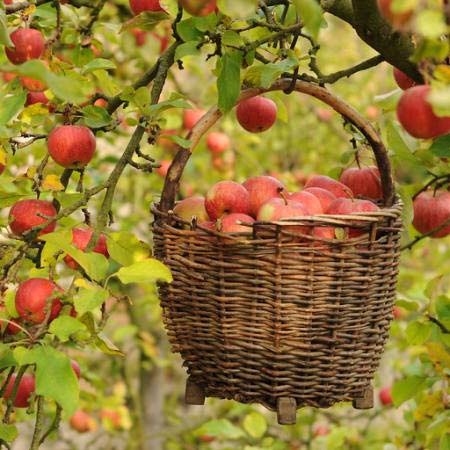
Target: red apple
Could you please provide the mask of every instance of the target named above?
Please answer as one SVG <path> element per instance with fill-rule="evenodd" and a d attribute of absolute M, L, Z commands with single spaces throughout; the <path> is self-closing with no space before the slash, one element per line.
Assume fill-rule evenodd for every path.
<path fill-rule="evenodd" d="M 446 134 L 450 132 L 450 117 L 440 117 L 436 116 L 428 99 L 431 91 L 431 87 L 427 85 L 421 85 L 410 88 L 404 92 L 397 106 L 397 116 L 399 121 L 405 130 L 411 135 L 416 138 L 425 139 L 431 139 Z"/>
<path fill-rule="evenodd" d="M 207 435 L 202 435 L 198 437 L 199 441 L 206 443 L 210 443 L 215 441 L 217 439 L 213 436 Z"/>
<path fill-rule="evenodd" d="M 72 428 L 80 433 L 86 433 L 91 432 L 96 430 L 97 426 L 96 421 L 86 412 L 78 409 L 70 419 L 70 424 Z"/>
<path fill-rule="evenodd" d="M 176 216 L 180 217 L 186 221 L 191 222 L 194 217 L 196 217 L 198 223 L 202 223 L 208 221 L 209 217 L 206 211 L 205 206 L 205 198 L 201 196 L 193 196 L 195 197 L 190 197 L 183 200 L 178 203 L 173 210 Z"/>
<path fill-rule="evenodd" d="M 402 90 L 406 90 L 412 87 L 416 86 L 417 83 L 411 78 L 406 74 L 400 70 L 398 68 L 394 67 L 393 72 L 394 77 L 397 84 Z"/>
<path fill-rule="evenodd" d="M 204 16 L 208 15 L 212 13 L 216 10 L 217 4 L 217 0 L 181 0 L 181 4 L 184 10 L 190 14 L 194 16 Z"/>
<path fill-rule="evenodd" d="M 335 227 L 329 226 L 327 226 L 321 227 L 318 226 L 313 228 L 312 236 L 323 239 L 335 239 Z"/>
<path fill-rule="evenodd" d="M 211 132 L 207 137 L 207 145 L 209 150 L 214 154 L 219 154 L 229 149 L 231 145 L 230 137 L 224 133 L 220 132 Z"/>
<path fill-rule="evenodd" d="M 57 285 L 48 279 L 38 278 L 32 278 L 20 284 L 16 293 L 15 302 L 16 309 L 20 317 L 25 320 L 35 323 L 43 323 L 46 317 L 49 299 L 54 296 L 56 292 L 64 292 Z M 57 298 L 53 298 L 51 306 L 51 312 L 49 317 L 49 321 L 54 320 L 59 314 L 62 308 L 61 301 Z"/>
<path fill-rule="evenodd" d="M 402 28 L 411 20 L 414 10 L 408 10 L 401 12 L 397 12 L 393 10 L 392 5 L 393 0 L 377 0 L 379 10 L 382 16 L 395 28 Z"/>
<path fill-rule="evenodd" d="M 256 220 L 252 217 L 246 214 L 233 213 L 223 217 L 220 222 L 220 231 L 224 233 L 251 233 L 252 229 L 251 227 L 239 224 L 238 222 L 249 223 L 253 224 Z"/>
<path fill-rule="evenodd" d="M 377 167 L 371 166 L 372 167 L 360 168 L 349 168 L 344 170 L 340 178 L 340 182 L 350 188 L 354 195 L 365 197 L 375 200 L 379 200 L 383 198 L 383 194 L 382 189 L 379 170 Z"/>
<path fill-rule="evenodd" d="M 17 74 L 16 74 L 12 72 L 2 72 L 2 77 L 4 81 L 8 83 L 9 82 L 13 80 L 17 77 Z"/>
<path fill-rule="evenodd" d="M 39 200 L 22 200 L 15 203 L 11 209 L 9 215 L 10 227 L 13 233 L 17 236 L 21 236 L 34 228 L 50 221 L 47 217 L 55 217 L 57 213 L 52 203 L 47 201 Z M 37 234 L 41 235 L 53 232 L 56 226 L 56 222 L 52 222 Z"/>
<path fill-rule="evenodd" d="M 14 31 L 10 36 L 11 40 L 14 44 L 14 48 L 6 48 L 5 51 L 7 56 L 11 63 L 18 65 L 32 59 L 38 59 L 43 55 L 45 48 L 45 43 L 44 38 L 41 32 L 35 29 L 27 28 L 22 28 Z"/>
<path fill-rule="evenodd" d="M 430 192 L 421 193 L 414 201 L 414 217 L 413 224 L 416 230 L 423 234 L 428 233 L 446 223 L 450 218 L 450 192 L 446 191 L 437 191 L 435 196 Z M 450 224 L 449 224 L 441 230 L 433 234 L 431 237 L 436 238 L 442 238 L 450 235 Z"/>
<path fill-rule="evenodd" d="M 160 161 L 160 167 L 156 169 L 156 173 L 162 177 L 166 177 L 167 174 L 170 167 L 172 163 L 172 161 L 168 160 L 164 160 Z"/>
<path fill-rule="evenodd" d="M 81 370 L 79 365 L 75 360 L 71 360 L 71 366 L 77 378 L 80 379 L 81 375 Z"/>
<path fill-rule="evenodd" d="M 83 168 L 91 161 L 94 155 L 96 147 L 96 141 L 95 137 L 90 129 L 84 126 L 68 125 L 64 125 L 53 129 L 48 138 L 48 150 L 50 155 L 56 163 L 66 168 Z"/>
<path fill-rule="evenodd" d="M 49 100 L 44 92 L 29 92 L 27 95 L 26 106 L 28 106 L 39 103 L 44 104 L 48 104 Z"/>
<path fill-rule="evenodd" d="M 20 81 L 23 87 L 32 92 L 38 92 L 42 91 L 46 89 L 46 84 L 38 80 L 29 77 L 21 76 Z"/>
<path fill-rule="evenodd" d="M 372 212 L 379 211 L 379 207 L 372 202 L 368 200 L 351 199 L 341 198 L 337 198 L 330 206 L 328 210 L 327 209 L 327 214 L 334 215 L 351 215 L 355 213 Z M 349 233 L 349 237 L 356 237 L 365 233 L 360 229 L 354 228 L 350 228 Z"/>
<path fill-rule="evenodd" d="M 316 196 L 311 193 L 304 191 L 300 192 L 292 193 L 288 194 L 288 199 L 301 203 L 307 211 L 308 215 L 312 215 L 323 214 L 324 212 L 323 208 L 320 201 Z"/>
<path fill-rule="evenodd" d="M 183 128 L 187 130 L 192 130 L 199 120 L 203 117 L 206 112 L 205 110 L 201 109 L 185 109 L 183 112 Z"/>
<path fill-rule="evenodd" d="M 258 133 L 263 132 L 271 128 L 276 121 L 277 115 L 277 105 L 271 100 L 261 96 L 257 96 L 240 102 L 237 107 L 236 114 L 238 121 L 243 128 L 249 132 Z"/>
<path fill-rule="evenodd" d="M 394 306 L 393 311 L 393 316 L 395 320 L 399 320 L 405 317 L 405 311 L 401 308 L 397 306 Z"/>
<path fill-rule="evenodd" d="M 134 28 L 130 30 L 133 35 L 135 38 L 136 46 L 141 47 L 145 44 L 148 33 L 148 32 L 145 31 L 137 28 Z"/>
<path fill-rule="evenodd" d="M 331 192 L 322 188 L 316 187 L 310 187 L 312 188 L 307 188 L 302 192 L 308 192 L 312 194 L 317 197 L 321 204 L 322 208 L 323 211 L 327 211 L 327 210 L 331 204 L 336 198 L 336 196 Z"/>
<path fill-rule="evenodd" d="M 105 108 L 108 106 L 108 101 L 103 98 L 98 98 L 94 103 L 94 105 L 98 107 Z"/>
<path fill-rule="evenodd" d="M 257 217 L 258 221 L 278 221 L 285 219 L 300 217 L 309 215 L 307 211 L 303 204 L 292 200 L 287 200 L 280 198 L 273 198 L 265 203 L 260 209 Z"/>
<path fill-rule="evenodd" d="M 250 211 L 253 216 L 256 217 L 262 205 L 264 204 L 273 198 L 280 198 L 280 194 L 285 188 L 282 182 L 271 176 L 257 176 L 249 179 L 243 183 L 243 185 L 249 193 L 250 197 Z"/>
<path fill-rule="evenodd" d="M 74 228 L 72 231 L 72 244 L 77 248 L 82 251 L 84 251 L 88 245 L 92 237 L 93 233 L 93 228 Z M 93 251 L 93 252 L 97 253 L 102 254 L 107 258 L 109 257 L 105 235 L 101 234 Z M 69 255 L 65 255 L 64 261 L 70 268 L 75 269 L 79 267 L 78 263 Z"/>
<path fill-rule="evenodd" d="M 14 406 L 18 408 L 28 408 L 30 399 L 32 395 L 35 391 L 35 379 L 33 375 L 29 374 L 24 374 L 20 380 L 13 403 Z M 10 379 L 3 395 L 3 396 L 7 401 L 13 393 L 15 381 L 16 381 L 17 375 L 13 374 Z"/>
<path fill-rule="evenodd" d="M 250 203 L 250 196 L 247 190 L 241 184 L 231 181 L 223 181 L 216 184 L 207 192 L 206 196 L 205 207 L 211 220 L 215 220 L 226 214 L 236 213 L 249 214 L 251 206 Z"/>
<path fill-rule="evenodd" d="M 199 227 L 205 228 L 212 231 L 217 231 L 216 224 L 216 222 L 210 221 L 207 221 L 199 223 Z"/>
<path fill-rule="evenodd" d="M 308 189 L 314 187 L 318 187 L 329 191 L 334 194 L 338 198 L 352 198 L 353 194 L 349 188 L 343 184 L 327 176 L 319 175 L 314 175 L 309 179 L 305 185 L 305 188 Z"/>
<path fill-rule="evenodd" d="M 314 437 L 325 436 L 327 436 L 330 432 L 330 430 L 328 426 L 326 425 L 321 425 L 319 424 L 315 426 L 314 425 L 313 432 Z"/>
<path fill-rule="evenodd" d="M 392 394 L 392 388 L 389 386 L 382 388 L 379 393 L 379 398 L 381 403 L 386 406 L 390 405 L 393 403 Z"/>
<path fill-rule="evenodd" d="M 141 13 L 146 11 L 153 12 L 161 12 L 166 11 L 161 7 L 160 3 L 160 0 L 130 0 L 129 3 L 130 3 L 130 7 L 134 14 L 137 15 Z"/>

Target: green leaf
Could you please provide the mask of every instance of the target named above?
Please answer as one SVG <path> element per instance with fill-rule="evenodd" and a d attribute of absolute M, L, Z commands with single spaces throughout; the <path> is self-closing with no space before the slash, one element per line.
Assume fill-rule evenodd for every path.
<path fill-rule="evenodd" d="M 412 322 L 408 324 L 406 331 L 406 336 L 409 343 L 413 345 L 420 345 L 424 343 L 428 340 L 431 335 L 432 329 L 432 324 L 428 322 L 422 323 L 424 322 Z"/>
<path fill-rule="evenodd" d="M 18 435 L 18 431 L 15 425 L 13 425 L 1 423 L 0 426 L 0 440 L 2 440 L 6 442 L 12 442 L 16 439 Z"/>
<path fill-rule="evenodd" d="M 174 142 L 183 148 L 188 149 L 191 147 L 192 143 L 192 141 L 188 140 L 176 135 L 168 135 L 163 137 Z"/>
<path fill-rule="evenodd" d="M 49 328 L 50 333 L 54 334 L 62 343 L 68 341 L 71 336 L 81 331 L 86 331 L 86 326 L 78 320 L 73 317 L 65 315 L 66 316 L 61 316 L 52 321 Z"/>
<path fill-rule="evenodd" d="M 77 293 L 74 298 L 75 309 L 80 316 L 84 315 L 86 312 L 90 312 L 95 310 L 98 308 L 108 299 L 109 295 L 108 291 L 98 287 L 95 285 L 86 283 L 86 288 L 79 289 Z"/>
<path fill-rule="evenodd" d="M 14 46 L 10 38 L 8 31 L 6 15 L 4 11 L 5 10 L 0 10 L 0 44 L 8 47 L 12 47 Z"/>
<path fill-rule="evenodd" d="M 446 24 L 444 20 L 444 15 L 438 10 L 433 10 L 427 9 L 420 12 L 415 19 L 417 28 L 420 34 L 431 39 L 438 39 L 441 35 L 446 33 L 447 28 Z"/>
<path fill-rule="evenodd" d="M 60 99 L 73 104 L 78 105 L 86 102 L 94 93 L 95 88 L 90 80 L 74 72 L 68 72 L 65 76 L 57 75 L 51 73 L 47 75 L 47 83 L 52 92 Z"/>
<path fill-rule="evenodd" d="M 219 94 L 218 105 L 220 110 L 225 113 L 232 109 L 235 105 L 239 96 L 241 87 L 240 74 L 240 70 L 242 59 L 242 54 L 239 52 L 229 52 L 231 53 L 226 53 L 221 57 L 219 66 L 220 70 L 217 82 L 217 86 Z"/>
<path fill-rule="evenodd" d="M 252 86 L 267 88 L 271 86 L 280 76 L 280 75 L 293 69 L 298 66 L 298 60 L 292 52 L 291 56 L 278 63 L 272 63 L 250 67 L 247 71 L 245 77 L 245 81 Z"/>
<path fill-rule="evenodd" d="M 100 334 L 95 337 L 95 343 L 96 345 L 99 349 L 101 351 L 105 354 L 113 356 L 121 356 L 121 357 L 125 356 L 123 352 L 118 349 L 107 337 L 101 334 Z"/>
<path fill-rule="evenodd" d="M 110 60 L 101 58 L 98 58 L 93 60 L 84 66 L 82 70 L 82 74 L 86 74 L 99 70 L 103 70 L 116 69 L 116 67 L 115 63 Z"/>
<path fill-rule="evenodd" d="M 110 125 L 112 121 L 112 118 L 105 108 L 92 105 L 90 105 L 83 108 L 84 121 L 87 126 L 91 128 L 101 128 Z"/>
<path fill-rule="evenodd" d="M 411 376 L 396 382 L 393 387 L 392 393 L 394 404 L 397 407 L 413 397 L 420 392 L 424 386 L 426 381 L 426 377 L 416 376 Z"/>
<path fill-rule="evenodd" d="M 163 11 L 155 12 L 145 11 L 124 23 L 121 31 L 129 30 L 134 28 L 138 28 L 145 31 L 152 31 L 156 26 L 156 25 L 162 21 L 170 19 L 170 15 Z"/>
<path fill-rule="evenodd" d="M 219 419 L 215 420 L 212 420 L 204 424 L 196 430 L 194 431 L 197 436 L 205 435 L 215 437 L 222 437 L 228 439 L 238 439 L 244 436 L 244 432 L 239 428 L 232 424 L 229 420 L 225 419 Z"/>
<path fill-rule="evenodd" d="M 263 415 L 257 412 L 252 412 L 245 417 L 243 422 L 243 426 L 246 432 L 252 437 L 256 439 L 262 438 L 265 433 L 267 429 L 267 424 L 266 420 Z"/>
<path fill-rule="evenodd" d="M 435 308 L 438 320 L 443 323 L 445 327 L 450 328 L 450 298 L 442 295 L 437 298 L 435 304 Z"/>
<path fill-rule="evenodd" d="M 422 167 L 421 163 L 412 152 L 406 141 L 403 138 L 398 129 L 392 122 L 388 122 L 386 126 L 387 140 L 388 145 L 390 150 L 394 151 L 394 159 L 397 164 L 402 165 L 406 162 L 417 168 Z"/>
<path fill-rule="evenodd" d="M 59 404 L 66 412 L 68 416 L 72 415 L 78 407 L 79 399 L 79 385 L 75 374 L 71 366 L 71 362 L 67 355 L 51 347 L 42 345 L 34 348 L 30 350 L 24 359 L 23 364 L 36 364 L 36 394 L 53 400 Z"/>
<path fill-rule="evenodd" d="M 121 268 L 116 274 L 120 281 L 125 284 L 136 283 L 145 283 L 154 282 L 159 280 L 170 283 L 173 279 L 169 269 L 159 261 L 155 259 L 147 259 L 133 264 L 130 266 Z"/>
<path fill-rule="evenodd" d="M 27 95 L 24 90 L 20 90 L 16 93 L 8 96 L 1 99 L 0 104 L 0 126 L 5 125 L 12 119 L 21 111 L 24 106 L 26 99 Z"/>
<path fill-rule="evenodd" d="M 444 433 L 441 437 L 439 445 L 439 450 L 450 450 L 450 434 L 447 429 L 447 432 L 444 432 Z"/>
<path fill-rule="evenodd" d="M 447 134 L 447 135 L 437 138 L 433 143 L 430 148 L 431 153 L 436 156 L 442 158 L 450 158 L 450 134 Z"/>
<path fill-rule="evenodd" d="M 299 12 L 300 17 L 305 25 L 305 27 L 309 32 L 314 39 L 317 39 L 323 19 L 323 13 L 322 9 L 319 4 L 316 0 L 295 0 L 295 3 Z"/>
<path fill-rule="evenodd" d="M 200 51 L 198 47 L 199 42 L 197 41 L 191 41 L 183 43 L 176 48 L 175 56 L 175 60 L 180 60 L 187 56 L 195 55 L 199 55 Z"/>
<path fill-rule="evenodd" d="M 182 21 L 177 24 L 177 31 L 179 35 L 184 42 L 195 41 L 202 41 L 203 33 L 196 28 L 195 25 L 194 18 L 190 18 Z"/>

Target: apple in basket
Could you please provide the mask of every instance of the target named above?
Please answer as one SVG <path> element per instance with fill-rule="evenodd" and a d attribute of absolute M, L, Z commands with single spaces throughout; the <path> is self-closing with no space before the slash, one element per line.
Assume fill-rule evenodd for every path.
<path fill-rule="evenodd" d="M 373 200 L 378 200 L 382 199 L 383 195 L 381 184 L 379 169 L 375 167 L 366 167 L 364 168 L 347 168 L 342 174 L 339 181 L 350 188 L 355 196 L 359 196 L 366 197 Z"/>
<path fill-rule="evenodd" d="M 251 205 L 249 192 L 241 184 L 231 181 L 223 181 L 214 185 L 207 193 L 205 203 L 206 210 L 211 220 L 216 220 L 227 214 L 237 213 L 246 214 L 250 214 Z"/>
<path fill-rule="evenodd" d="M 250 211 L 252 215 L 256 217 L 262 205 L 273 198 L 281 198 L 280 194 L 285 188 L 282 182 L 271 176 L 256 176 L 249 179 L 243 183 L 243 185 L 250 195 Z"/>
<path fill-rule="evenodd" d="M 375 204 L 369 200 L 365 200 L 342 198 L 338 198 L 332 203 L 327 211 L 327 214 L 334 215 L 351 215 L 355 213 L 368 212 L 374 212 L 379 211 L 379 207 Z M 356 237 L 360 236 L 365 233 L 363 230 L 356 228 L 349 228 L 349 237 Z"/>
<path fill-rule="evenodd" d="M 241 224 L 242 223 L 254 224 L 255 220 L 254 218 L 248 215 L 244 214 L 235 213 L 225 216 L 219 220 L 219 231 L 226 233 L 252 233 L 252 228 L 248 226 Z"/>
<path fill-rule="evenodd" d="M 302 192 L 307 192 L 314 195 L 320 202 L 322 207 L 323 212 L 327 211 L 332 202 L 337 198 L 333 193 L 328 190 L 322 188 L 316 187 L 311 187 L 303 190 Z"/>
<path fill-rule="evenodd" d="M 324 189 L 331 192 L 338 198 L 352 198 L 353 196 L 351 189 L 342 183 L 331 178 L 327 176 L 319 175 L 315 175 L 309 179 L 305 185 L 305 189 L 316 187 Z"/>
<path fill-rule="evenodd" d="M 205 206 L 205 198 L 201 196 L 194 196 L 185 199 L 181 201 L 175 206 L 173 211 L 175 215 L 179 217 L 188 222 L 192 221 L 194 217 L 197 219 L 197 223 L 205 222 L 209 220 L 209 217 L 206 211 Z"/>
<path fill-rule="evenodd" d="M 299 192 L 288 194 L 287 199 L 300 203 L 304 206 L 310 216 L 314 215 L 323 214 L 324 210 L 320 201 L 314 194 L 308 192 L 303 191 Z"/>

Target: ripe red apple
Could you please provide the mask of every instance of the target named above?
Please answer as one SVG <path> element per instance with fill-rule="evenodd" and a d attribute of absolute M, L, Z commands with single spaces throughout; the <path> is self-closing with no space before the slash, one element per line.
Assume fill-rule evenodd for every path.
<path fill-rule="evenodd" d="M 64 292 L 57 285 L 48 279 L 38 278 L 32 278 L 20 284 L 16 293 L 15 302 L 16 309 L 20 317 L 25 320 L 35 323 L 43 323 L 46 317 L 48 306 L 48 300 L 55 295 L 56 292 Z M 57 298 L 53 298 L 51 306 L 51 312 L 49 317 L 49 321 L 54 320 L 59 314 L 62 308 L 62 302 Z"/>
<path fill-rule="evenodd" d="M 21 75 L 20 80 L 22 86 L 29 91 L 34 92 L 38 92 L 42 91 L 46 89 L 46 84 L 38 80 L 28 77 L 22 76 Z"/>
<path fill-rule="evenodd" d="M 13 80 L 17 77 L 17 74 L 16 74 L 12 72 L 2 72 L 2 76 L 3 80 L 7 83 Z"/>
<path fill-rule="evenodd" d="M 307 188 L 302 192 L 308 192 L 312 194 L 317 197 L 321 204 L 323 212 L 327 211 L 332 202 L 336 199 L 336 196 L 331 192 L 322 188 L 316 187 L 309 187 L 311 188 Z"/>
<path fill-rule="evenodd" d="M 38 59 L 43 55 L 45 48 L 45 43 L 44 38 L 41 32 L 35 29 L 27 28 L 22 28 L 14 31 L 10 36 L 11 40 L 14 44 L 14 48 L 5 48 L 6 54 L 11 63 L 18 65 L 32 59 Z"/>
<path fill-rule="evenodd" d="M 216 222 L 210 221 L 200 222 L 199 225 L 200 227 L 208 229 L 208 230 L 217 231 L 216 224 Z"/>
<path fill-rule="evenodd" d="M 167 174 L 170 167 L 172 163 L 172 161 L 168 160 L 164 160 L 160 161 L 160 167 L 156 169 L 156 173 L 162 177 L 166 177 Z"/>
<path fill-rule="evenodd" d="M 206 211 L 205 206 L 205 198 L 201 196 L 193 196 L 185 199 L 179 202 L 174 208 L 174 214 L 186 221 L 191 222 L 194 217 L 196 217 L 198 223 L 202 223 L 208 221 L 209 217 Z"/>
<path fill-rule="evenodd" d="M 77 378 L 80 379 L 81 375 L 81 370 L 79 365 L 75 360 L 71 360 L 71 366 Z"/>
<path fill-rule="evenodd" d="M 334 194 L 338 198 L 352 198 L 353 194 L 349 188 L 343 184 L 327 176 L 319 175 L 314 175 L 309 179 L 305 185 L 305 190 L 314 187 L 318 187 L 329 191 Z"/>
<path fill-rule="evenodd" d="M 236 222 L 250 223 L 254 223 L 256 219 L 246 214 L 233 213 L 223 217 L 220 222 L 220 231 L 224 233 L 252 233 L 252 228 L 248 226 L 242 225 Z"/>
<path fill-rule="evenodd" d="M 421 85 L 410 88 L 404 92 L 397 106 L 397 116 L 399 121 L 405 130 L 411 135 L 416 138 L 425 139 L 431 139 L 446 134 L 450 132 L 450 117 L 440 117 L 436 116 L 428 99 L 431 91 L 431 87 L 427 85 Z"/>
<path fill-rule="evenodd" d="M 381 403 L 386 406 L 390 405 L 393 403 L 392 394 L 392 388 L 389 386 L 382 388 L 379 393 L 379 398 Z"/>
<path fill-rule="evenodd" d="M 70 424 L 72 428 L 80 433 L 86 433 L 91 432 L 96 430 L 97 426 L 96 421 L 86 412 L 78 409 L 70 419 Z"/>
<path fill-rule="evenodd" d="M 273 198 L 280 198 L 280 194 L 285 188 L 282 182 L 275 178 L 270 176 L 257 176 L 249 179 L 243 183 L 243 185 L 249 193 L 250 197 L 250 214 L 256 217 L 262 205 L 264 204 Z"/>
<path fill-rule="evenodd" d="M 100 412 L 100 416 L 103 421 L 107 422 L 115 429 L 120 429 L 122 426 L 122 419 L 120 413 L 117 411 L 108 409 L 104 409 Z"/>
<path fill-rule="evenodd" d="M 94 105 L 98 107 L 105 108 L 108 106 L 108 101 L 103 98 L 98 98 L 94 103 Z"/>
<path fill-rule="evenodd" d="M 17 236 L 22 236 L 33 228 L 48 222 L 47 217 L 55 217 L 57 213 L 52 203 L 47 201 L 39 200 L 22 200 L 15 203 L 11 209 L 9 215 L 10 227 L 13 233 Z M 56 226 L 56 222 L 52 222 L 37 234 L 41 235 L 53 232 Z"/>
<path fill-rule="evenodd" d="M 131 32 L 135 38 L 136 46 L 141 47 L 145 44 L 148 33 L 148 32 L 145 31 L 137 28 L 133 28 L 132 30 L 131 28 Z"/>
<path fill-rule="evenodd" d="M 327 226 L 321 227 L 318 226 L 313 228 L 312 236 L 317 237 L 323 239 L 334 239 L 335 237 L 335 227 L 329 226 Z"/>
<path fill-rule="evenodd" d="M 77 248 L 82 251 L 84 251 L 88 245 L 92 237 L 93 233 L 93 228 L 74 228 L 72 231 L 72 244 Z M 97 253 L 102 254 L 107 258 L 109 257 L 105 235 L 101 234 L 93 251 L 93 252 Z M 78 263 L 69 255 L 65 255 L 64 261 L 69 267 L 75 270 L 79 267 Z"/>
<path fill-rule="evenodd" d="M 44 92 L 29 92 L 27 95 L 26 106 L 28 106 L 39 103 L 44 104 L 48 104 L 49 100 Z"/>
<path fill-rule="evenodd" d="M 277 115 L 277 106 L 272 100 L 261 96 L 257 96 L 240 102 L 237 107 L 236 114 L 238 121 L 243 128 L 249 132 L 258 133 L 263 132 L 271 128 L 276 121 Z"/>
<path fill-rule="evenodd" d="M 414 201 L 414 217 L 413 224 L 417 231 L 423 234 L 426 234 L 447 222 L 450 218 L 450 192 L 446 191 L 438 191 L 434 197 L 432 192 L 421 193 Z M 442 238 L 450 235 L 450 224 L 432 235 L 433 238 Z"/>
<path fill-rule="evenodd" d="M 153 12 L 161 12 L 166 11 L 161 7 L 160 3 L 160 0 L 130 0 L 129 3 L 130 3 L 130 7 L 134 14 L 137 15 L 141 13 L 146 11 Z"/>
<path fill-rule="evenodd" d="M 35 379 L 33 375 L 29 374 L 24 374 L 20 380 L 13 403 L 14 406 L 18 408 L 28 408 L 31 395 L 35 392 Z M 13 393 L 15 381 L 18 375 L 13 374 L 10 379 L 3 395 L 3 396 L 7 401 Z"/>
<path fill-rule="evenodd" d="M 183 112 L 183 128 L 187 130 L 192 130 L 199 120 L 203 117 L 206 112 L 205 110 L 201 109 L 185 109 Z"/>
<path fill-rule="evenodd" d="M 321 425 L 319 424 L 315 426 L 314 425 L 313 432 L 314 437 L 323 436 L 327 436 L 330 432 L 330 430 L 328 426 L 326 425 Z"/>
<path fill-rule="evenodd" d="M 355 213 L 372 212 L 379 211 L 379 207 L 372 202 L 368 200 L 351 199 L 341 198 L 337 198 L 330 206 L 328 210 L 327 209 L 327 214 L 334 215 L 351 215 Z M 365 233 L 361 229 L 353 228 L 349 228 L 349 237 L 356 237 Z"/>
<path fill-rule="evenodd" d="M 260 209 L 257 217 L 258 221 L 278 221 L 284 219 L 294 218 L 308 215 L 307 211 L 303 204 L 292 200 L 287 200 L 280 198 L 273 198 L 265 203 Z"/>
<path fill-rule="evenodd" d="M 417 85 L 417 83 L 411 78 L 406 74 L 397 68 L 395 66 L 393 69 L 393 73 L 395 80 L 397 84 L 402 90 L 406 90 Z"/>
<path fill-rule="evenodd" d="M 231 142 L 229 137 L 225 133 L 219 132 L 211 132 L 207 137 L 207 145 L 209 150 L 214 154 L 218 154 L 223 152 L 227 150 L 231 147 Z"/>
<path fill-rule="evenodd" d="M 288 194 L 288 199 L 301 203 L 307 211 L 308 215 L 315 215 L 324 213 L 321 203 L 317 197 L 311 193 L 304 191 L 300 192 L 292 193 Z"/>
<path fill-rule="evenodd" d="M 340 182 L 350 188 L 354 195 L 365 197 L 375 200 L 379 200 L 383 198 L 383 194 L 382 189 L 379 170 L 377 167 L 371 166 L 372 167 L 358 168 L 349 168 L 343 171 L 340 178 Z"/>
<path fill-rule="evenodd" d="M 250 196 L 247 190 L 241 184 L 231 181 L 223 181 L 212 186 L 206 195 L 205 206 L 211 220 L 215 220 L 221 217 L 225 214 L 237 213 L 250 214 Z"/>
<path fill-rule="evenodd" d="M 216 10 L 217 4 L 217 0 L 181 0 L 181 4 L 184 10 L 190 14 L 194 16 L 204 16 L 208 15 L 212 13 Z"/>
<path fill-rule="evenodd" d="M 393 0 L 377 0 L 379 10 L 382 16 L 395 28 L 402 28 L 411 20 L 414 10 L 407 10 L 403 12 L 395 12 L 392 7 Z"/>
<path fill-rule="evenodd" d="M 68 125 L 64 125 L 53 129 L 48 138 L 48 150 L 50 155 L 56 163 L 66 168 L 83 168 L 91 161 L 94 155 L 96 147 L 96 141 L 95 137 L 90 129 L 84 126 Z"/>

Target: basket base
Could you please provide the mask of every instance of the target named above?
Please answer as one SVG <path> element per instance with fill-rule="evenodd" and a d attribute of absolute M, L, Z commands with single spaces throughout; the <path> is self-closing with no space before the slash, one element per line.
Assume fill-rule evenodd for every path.
<path fill-rule="evenodd" d="M 186 382 L 185 399 L 185 403 L 188 405 L 205 405 L 205 392 L 203 388 L 194 382 L 189 377 Z"/>
<path fill-rule="evenodd" d="M 352 403 L 354 408 L 359 410 L 363 410 L 372 409 L 374 406 L 374 393 L 373 388 L 370 384 L 365 390 L 362 397 L 354 399 Z"/>
<path fill-rule="evenodd" d="M 272 409 L 269 405 L 265 405 L 268 409 L 276 411 L 278 423 L 281 425 L 296 425 L 296 413 L 298 408 L 300 407 L 294 397 L 281 397 L 277 399 L 276 407 Z M 195 382 L 189 377 L 186 382 L 185 397 L 185 403 L 188 405 L 205 405 L 206 394 L 205 389 L 200 385 Z M 372 409 L 374 406 L 374 392 L 373 388 L 370 384 L 363 392 L 361 397 L 353 399 L 352 404 L 354 409 L 363 410 Z"/>

